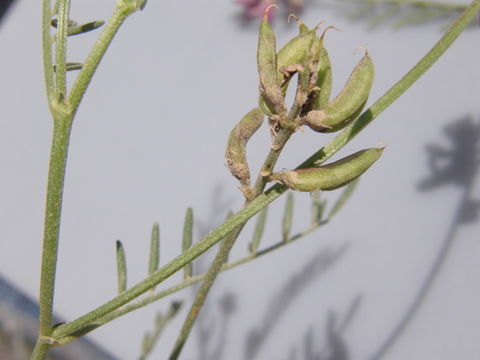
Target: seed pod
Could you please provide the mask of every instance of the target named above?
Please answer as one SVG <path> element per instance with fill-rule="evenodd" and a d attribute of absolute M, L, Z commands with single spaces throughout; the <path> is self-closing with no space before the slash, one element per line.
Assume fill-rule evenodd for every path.
<path fill-rule="evenodd" d="M 290 24 L 290 21 L 293 17 L 297 23 L 299 27 L 299 34 L 303 34 L 309 31 L 308 27 L 302 22 L 300 20 L 296 15 L 292 13 L 288 17 L 288 21 Z"/>
<path fill-rule="evenodd" d="M 282 70 L 292 65 L 299 64 L 303 64 L 308 53 L 316 36 L 315 30 L 311 30 L 307 32 L 299 35 L 298 35 L 292 39 L 280 49 L 277 55 L 277 65 L 278 69 L 277 80 L 282 84 L 285 80 L 285 75 Z"/>
<path fill-rule="evenodd" d="M 245 115 L 235 127 L 234 127 L 229 136 L 225 157 L 226 159 L 227 165 L 233 176 L 240 180 L 240 183 L 244 186 L 248 187 L 250 184 L 250 176 L 249 169 L 246 158 L 246 145 L 251 136 L 255 133 L 262 124 L 264 116 L 260 109 L 256 108 Z"/>
<path fill-rule="evenodd" d="M 316 35 L 314 30 L 298 35 L 292 39 L 280 49 L 277 55 L 277 83 L 280 84 L 283 98 L 285 97 L 289 83 L 291 79 L 297 71 L 299 66 L 303 64 L 314 39 Z M 269 115 L 269 116 L 275 113 L 271 106 L 268 106 L 261 95 L 259 102 L 259 106 L 265 114 Z"/>
<path fill-rule="evenodd" d="M 299 191 L 310 192 L 317 190 L 322 190 L 327 191 L 336 189 L 346 185 L 364 173 L 382 154 L 384 148 L 371 148 L 359 151 L 351 155 L 330 164 L 323 166 L 303 169 L 282 171 L 271 175 L 270 179 L 286 186 L 291 189 Z"/>
<path fill-rule="evenodd" d="M 299 21 L 298 20 L 299 30 L 299 34 L 304 34 L 310 31 L 308 28 L 303 22 Z"/>
<path fill-rule="evenodd" d="M 358 108 L 350 117 L 346 119 L 342 122 L 343 126 L 326 128 L 326 126 L 321 122 L 324 118 L 324 114 L 323 110 L 313 110 L 308 113 L 306 119 L 307 123 L 311 129 L 319 132 L 328 133 L 337 131 L 341 129 L 357 118 L 359 116 L 365 105 L 367 100 L 360 106 Z"/>
<path fill-rule="evenodd" d="M 277 82 L 277 65 L 276 44 L 276 40 L 267 18 L 267 13 L 270 7 L 270 5 L 266 10 L 260 29 L 257 53 L 257 62 L 260 81 L 260 90 L 262 99 L 270 110 L 274 113 L 278 113 L 286 108 L 284 102 L 284 98 L 282 94 L 280 86 Z"/>
<path fill-rule="evenodd" d="M 317 77 L 316 86 L 319 90 L 312 92 L 307 103 L 304 108 L 302 115 L 310 111 L 319 109 L 328 104 L 330 97 L 332 85 L 332 72 L 331 63 L 326 49 L 323 46 L 320 51 L 317 68 Z"/>
<path fill-rule="evenodd" d="M 306 55 L 302 68 L 298 70 L 298 83 L 294 103 L 292 107 L 292 111 L 295 111 L 296 117 L 301 114 L 302 109 L 308 102 L 312 94 L 318 90 L 316 85 L 317 79 L 317 72 L 319 56 L 320 52 L 323 47 L 323 39 L 321 38 L 315 37 Z"/>
<path fill-rule="evenodd" d="M 332 132 L 340 130 L 354 120 L 365 104 L 367 100 L 373 82 L 374 74 L 374 66 L 372 60 L 366 53 L 363 58 L 358 63 L 352 72 L 344 88 L 332 102 L 318 110 L 310 111 L 305 118 L 305 123 L 315 131 L 324 132 Z"/>

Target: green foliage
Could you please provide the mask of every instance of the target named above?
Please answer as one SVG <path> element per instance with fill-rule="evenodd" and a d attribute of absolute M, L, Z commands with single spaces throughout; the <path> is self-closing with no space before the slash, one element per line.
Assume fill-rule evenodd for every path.
<path fill-rule="evenodd" d="M 120 240 L 117 240 L 116 245 L 116 249 L 117 271 L 117 283 L 118 293 L 124 292 L 127 288 L 127 271 L 125 251 L 123 245 Z"/>

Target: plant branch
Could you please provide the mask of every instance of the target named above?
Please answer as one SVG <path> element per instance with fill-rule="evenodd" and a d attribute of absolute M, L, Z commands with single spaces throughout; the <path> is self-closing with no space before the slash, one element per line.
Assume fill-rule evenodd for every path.
<path fill-rule="evenodd" d="M 193 276 L 177 284 L 159 292 L 148 296 L 134 303 L 129 304 L 118 309 L 97 320 L 86 329 L 81 330 L 82 334 L 84 334 L 83 330 L 87 333 L 92 331 L 100 326 L 118 318 L 135 310 L 143 307 L 175 293 L 200 282 L 206 279 L 207 273 Z M 248 255 L 238 260 L 228 263 L 222 265 L 221 272 L 224 272 L 257 259 L 273 252 L 274 251 L 292 243 L 309 234 L 329 221 L 322 221 L 322 222 L 314 224 L 302 231 L 290 237 L 287 242 L 281 241 L 264 249 Z"/>
<path fill-rule="evenodd" d="M 230 233 L 243 224 L 280 196 L 287 189 L 279 185 L 274 185 L 247 206 L 231 217 L 222 224 L 212 231 L 199 242 L 190 247 L 188 251 L 178 256 L 151 275 L 116 297 L 88 313 L 66 324 L 61 325 L 56 328 L 52 336 L 58 340 L 69 336 L 74 336 L 75 332 L 85 327 L 118 308 L 134 299 L 181 269 L 187 264 L 202 254 Z"/>
<path fill-rule="evenodd" d="M 235 242 L 243 229 L 243 224 L 224 239 L 195 297 L 192 305 L 174 346 L 174 348 L 168 360 L 175 360 L 179 357 L 193 326 L 218 275 L 222 270 L 222 266 L 227 262 L 228 256 Z M 285 145 L 294 131 L 290 126 L 282 129 L 275 135 L 271 149 L 259 173 L 258 178 L 253 190 L 253 199 L 257 198 L 264 190 L 266 185 L 265 174 L 270 174 L 274 167 Z M 300 105 L 297 110 L 298 101 L 296 100 L 293 107 L 293 119 L 297 116 L 300 111 Z M 248 205 L 250 200 L 247 200 L 244 206 Z"/>
<path fill-rule="evenodd" d="M 266 175 L 270 174 L 273 170 L 275 165 L 278 160 L 283 149 L 286 143 L 293 133 L 290 129 L 284 128 L 279 131 L 280 132 L 276 135 L 275 142 L 279 144 L 279 147 L 272 147 L 269 152 L 262 166 L 261 170 L 258 175 L 256 182 L 253 188 L 253 196 L 255 197 L 262 193 L 267 183 L 265 174 Z"/>
<path fill-rule="evenodd" d="M 195 322 L 198 317 L 199 313 L 205 302 L 206 298 L 218 275 L 222 271 L 222 267 L 225 263 L 231 250 L 243 227 L 242 225 L 240 228 L 230 234 L 221 242 L 220 247 L 208 271 L 205 275 L 204 279 L 196 295 L 190 310 L 177 338 L 172 352 L 168 360 L 176 360 L 180 354 Z"/>
<path fill-rule="evenodd" d="M 73 92 L 74 105 L 73 109 L 64 101 L 66 93 L 66 41 L 68 30 L 68 19 L 70 0 L 60 0 L 56 2 L 54 11 L 59 14 L 58 29 L 56 36 L 56 74 L 54 70 L 52 56 L 52 42 L 50 30 L 52 13 L 50 0 L 44 0 L 42 10 L 42 38 L 45 78 L 48 102 L 54 122 L 48 179 L 42 259 L 39 305 L 39 335 L 31 358 L 40 360 L 45 359 L 51 345 L 58 345 L 57 341 L 51 336 L 53 328 L 53 308 L 57 258 L 58 258 L 58 245 L 65 174 L 67 161 L 69 141 L 73 119 L 81 99 L 77 96 L 78 92 Z M 112 18 L 114 24 L 99 37 L 104 40 L 97 43 L 87 61 L 89 66 L 80 79 L 81 94 L 82 96 L 103 54 L 118 28 L 116 24 L 120 25 L 125 17 L 136 10 L 136 6 L 128 5 L 117 6 L 117 10 Z"/>
<path fill-rule="evenodd" d="M 54 76 L 52 54 L 52 42 L 50 29 L 51 27 L 51 0 L 43 0 L 42 15 L 42 42 L 43 52 L 44 72 L 47 95 L 48 100 L 49 104 L 53 98 L 54 90 Z"/>
<path fill-rule="evenodd" d="M 283 194 L 287 189 L 277 184 L 270 188 L 244 208 L 227 220 L 187 251 L 177 257 L 150 276 L 128 290 L 90 312 L 66 324 L 57 327 L 53 333 L 55 338 L 65 340 L 70 336 L 75 336 L 76 332 L 94 324 L 96 320 L 106 316 L 167 278 L 207 250 Z M 474 0 L 470 5 L 460 16 L 442 38 L 420 61 L 415 67 L 411 70 L 373 105 L 360 116 L 358 120 L 344 130 L 325 146 L 300 165 L 301 168 L 324 162 L 352 139 L 412 85 L 415 81 L 419 79 L 448 48 L 473 18 L 480 8 L 480 0 Z"/>
<path fill-rule="evenodd" d="M 96 70 L 108 47 L 112 41 L 118 30 L 127 17 L 135 11 L 135 8 L 123 6 L 118 6 L 97 40 L 73 85 L 69 97 L 69 103 L 74 114 L 77 110 L 79 105 L 89 85 Z"/>
<path fill-rule="evenodd" d="M 66 68 L 67 46 L 67 38 L 69 22 L 69 18 L 70 0 L 63 0 L 59 2 L 59 14 L 57 31 L 55 39 L 56 39 L 56 57 L 55 72 L 56 94 L 56 99 L 64 99 L 66 96 L 66 74 L 67 70 Z"/>
<path fill-rule="evenodd" d="M 39 305 L 40 303 L 39 328 L 39 339 L 37 345 L 48 350 L 48 344 L 40 340 L 51 335 L 52 328 L 54 292 L 58 246 L 58 240 L 60 228 L 60 222 L 64 181 L 71 125 L 71 121 L 67 118 L 58 118 L 54 120 L 54 128 L 51 151 L 50 164 L 47 189 L 47 203 L 46 201 L 44 236 L 42 255 L 42 262 Z"/>

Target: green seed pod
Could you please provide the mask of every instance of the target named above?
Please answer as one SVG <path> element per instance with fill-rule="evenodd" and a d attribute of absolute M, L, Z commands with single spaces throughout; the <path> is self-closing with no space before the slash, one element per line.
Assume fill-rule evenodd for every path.
<path fill-rule="evenodd" d="M 307 105 L 313 93 L 318 92 L 317 83 L 317 71 L 320 52 L 323 47 L 323 39 L 321 38 L 315 37 L 306 55 L 302 68 L 298 70 L 298 83 L 293 108 L 295 108 L 296 114 L 300 114 L 305 105 Z"/>
<path fill-rule="evenodd" d="M 300 20 L 296 15 L 292 13 L 293 14 L 290 14 L 288 18 L 288 22 L 289 24 L 292 18 L 297 22 L 297 23 L 299 27 L 299 34 L 303 34 L 308 32 L 309 30 L 307 26 L 302 22 Z"/>
<path fill-rule="evenodd" d="M 350 117 L 346 119 L 342 122 L 342 126 L 327 128 L 325 128 L 325 125 L 321 122 L 324 118 L 324 114 L 323 110 L 314 110 L 310 111 L 307 115 L 307 123 L 311 129 L 319 132 L 326 133 L 334 132 L 340 130 L 347 125 L 357 118 L 361 113 L 365 105 L 367 100 L 360 106 L 358 108 Z"/>
<path fill-rule="evenodd" d="M 277 82 L 281 87 L 282 95 L 285 96 L 290 81 L 296 72 L 295 66 L 303 64 L 308 52 L 312 45 L 312 43 L 316 36 L 314 31 L 308 31 L 308 33 L 304 33 L 296 36 L 281 48 L 277 55 Z M 259 102 L 259 107 L 269 116 L 274 113 L 265 103 L 261 98 Z"/>
<path fill-rule="evenodd" d="M 332 132 L 340 130 L 354 120 L 356 116 L 361 111 L 367 100 L 373 82 L 374 74 L 374 67 L 372 59 L 366 54 L 358 63 L 352 72 L 344 88 L 332 102 L 318 110 L 310 111 L 305 118 L 305 123 L 311 128 L 316 131 L 323 132 Z"/>
<path fill-rule="evenodd" d="M 258 130 L 262 123 L 264 116 L 261 110 L 256 108 L 246 114 L 234 128 L 229 135 L 227 147 L 225 155 L 227 165 L 233 176 L 235 176 L 239 180 L 243 187 L 248 187 L 250 184 L 250 173 L 246 158 L 246 145 L 251 136 Z"/>
<path fill-rule="evenodd" d="M 330 97 L 332 85 L 332 72 L 331 63 L 326 49 L 323 46 L 320 51 L 317 70 L 317 80 L 316 85 L 320 90 L 313 92 L 311 97 L 306 107 L 312 109 L 310 110 L 319 109 L 328 104 Z"/>
<path fill-rule="evenodd" d="M 316 36 L 315 30 L 309 30 L 308 32 L 296 36 L 292 39 L 280 49 L 277 55 L 277 64 L 278 70 L 277 79 L 280 83 L 284 82 L 285 75 L 282 70 L 292 65 L 299 64 L 303 64 L 308 52 L 312 45 L 312 43 Z"/>
<path fill-rule="evenodd" d="M 260 85 L 261 97 L 269 109 L 274 113 L 278 113 L 286 108 L 284 102 L 284 98 L 280 86 L 277 82 L 277 65 L 276 42 L 275 36 L 265 15 L 261 24 L 257 52 L 257 62 L 260 81 Z M 268 12 L 269 7 L 265 12 Z"/>
<path fill-rule="evenodd" d="M 327 191 L 336 189 L 346 185 L 364 173 L 382 154 L 384 148 L 371 148 L 359 151 L 351 155 L 330 164 L 323 166 L 303 169 L 282 171 L 271 175 L 270 179 L 286 186 L 291 189 L 306 192 L 311 192 L 317 190 L 322 190 Z"/>
<path fill-rule="evenodd" d="M 299 30 L 299 34 L 304 34 L 310 31 L 308 28 L 303 22 L 299 21 L 298 20 Z"/>

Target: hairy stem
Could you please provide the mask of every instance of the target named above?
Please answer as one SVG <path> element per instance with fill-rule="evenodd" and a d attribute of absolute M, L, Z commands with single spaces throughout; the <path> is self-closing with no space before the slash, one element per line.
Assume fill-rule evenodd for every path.
<path fill-rule="evenodd" d="M 50 164 L 47 191 L 46 212 L 43 243 L 40 294 L 39 338 L 44 338 L 50 336 L 52 327 L 54 292 L 58 246 L 58 240 L 60 228 L 60 222 L 64 181 L 71 125 L 71 121 L 67 118 L 60 118 L 54 120 L 54 129 L 51 150 Z M 45 348 L 44 344 L 41 348 Z"/>
<path fill-rule="evenodd" d="M 74 114 L 75 113 L 91 81 L 96 70 L 108 47 L 112 41 L 118 30 L 125 20 L 135 9 L 118 7 L 106 25 L 91 51 L 72 87 L 68 100 Z"/>
<path fill-rule="evenodd" d="M 106 323 L 132 311 L 139 308 L 143 307 L 160 299 L 168 296 L 206 279 L 208 273 L 205 273 L 200 275 L 194 276 L 158 293 L 145 298 L 135 303 L 123 307 L 113 314 L 101 319 L 101 321 L 98 325 Z M 287 242 L 282 240 L 277 243 L 248 256 L 232 262 L 222 265 L 221 272 L 227 271 L 236 267 L 250 262 L 274 251 L 290 244 L 309 234 L 325 223 L 325 222 L 313 225 L 305 230 L 290 237 Z"/>
<path fill-rule="evenodd" d="M 179 357 L 193 326 L 218 275 L 222 270 L 222 266 L 227 262 L 228 256 L 236 240 L 243 229 L 243 225 L 227 236 L 221 244 L 219 249 L 195 297 L 192 305 L 174 346 L 174 348 L 168 360 L 175 360 Z M 253 190 L 253 198 L 257 198 L 265 189 L 266 183 L 264 174 L 269 174 L 273 169 L 286 143 L 294 131 L 289 128 L 282 128 L 274 139 L 275 146 L 272 147 L 259 173 L 257 182 Z M 247 201 L 244 206 L 248 205 L 250 201 Z"/>
<path fill-rule="evenodd" d="M 66 96 L 66 71 L 67 43 L 67 36 L 69 21 L 70 0 L 63 0 L 59 2 L 58 29 L 56 36 L 56 57 L 55 72 L 56 94 L 56 99 L 64 99 Z"/>
<path fill-rule="evenodd" d="M 44 0 L 42 10 L 42 42 L 43 52 L 44 72 L 47 95 L 49 102 L 53 99 L 54 91 L 54 76 L 52 54 L 52 44 L 50 28 L 51 26 L 51 4 L 50 0 Z"/>
<path fill-rule="evenodd" d="M 65 337 L 74 336 L 77 331 L 86 327 L 100 318 L 117 309 L 145 292 L 181 269 L 186 265 L 202 254 L 230 233 L 243 224 L 280 196 L 287 189 L 279 185 L 275 185 L 261 195 L 247 206 L 231 217 L 222 224 L 212 231 L 199 242 L 190 247 L 188 251 L 180 255 L 162 267 L 154 273 L 132 287 L 101 306 L 69 323 L 61 325 L 55 329 L 53 335 L 58 340 Z"/>
<path fill-rule="evenodd" d="M 183 348 L 200 311 L 204 304 L 209 292 L 222 268 L 240 232 L 243 227 L 242 227 L 226 237 L 224 241 L 222 242 L 213 262 L 205 276 L 205 278 L 198 291 L 185 321 L 182 327 L 171 354 L 168 360 L 177 360 Z"/>
<path fill-rule="evenodd" d="M 54 123 L 48 179 L 42 259 L 39 305 L 39 335 L 31 358 L 37 360 L 45 359 L 50 347 L 58 343 L 51 337 L 53 326 L 52 321 L 57 258 L 58 258 L 58 245 L 65 174 L 67 161 L 69 140 L 74 116 L 83 95 L 104 53 L 123 20 L 137 9 L 131 6 L 118 7 L 107 27 L 93 49 L 86 63 L 86 68 L 80 75 L 72 90 L 71 102 L 65 102 L 66 90 L 66 62 L 67 50 L 66 43 L 70 0 L 60 0 L 55 3 L 55 14 L 58 10 L 58 31 L 56 35 L 56 74 L 54 70 L 52 56 L 52 41 L 50 31 L 52 13 L 50 0 L 44 0 L 42 10 L 42 39 L 46 89 L 49 106 L 53 117 Z"/>
<path fill-rule="evenodd" d="M 263 191 L 267 183 L 267 177 L 273 170 L 287 141 L 288 141 L 292 134 L 292 130 L 290 129 L 284 128 L 279 131 L 274 141 L 276 145 L 278 143 L 278 147 L 272 147 L 269 152 L 266 158 L 258 175 L 257 179 L 253 188 L 253 197 L 259 196 Z"/>

